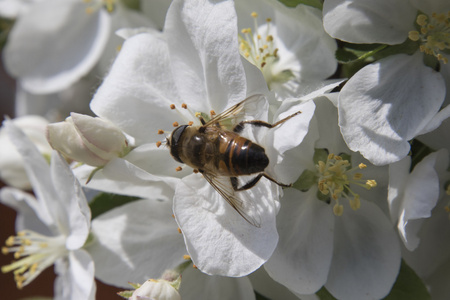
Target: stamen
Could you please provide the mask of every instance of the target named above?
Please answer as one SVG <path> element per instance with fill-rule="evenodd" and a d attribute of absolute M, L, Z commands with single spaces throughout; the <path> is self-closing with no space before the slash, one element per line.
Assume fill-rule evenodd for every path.
<path fill-rule="evenodd" d="M 182 232 L 180 228 L 178 226 L 177 230 L 179 234 L 180 233 L 181 235 Z"/>
<path fill-rule="evenodd" d="M 186 260 L 190 260 L 191 259 L 190 255 L 183 255 L 183 259 Z"/>
<path fill-rule="evenodd" d="M 162 135 L 163 134 L 165 133 L 164 130 L 160 129 L 158 129 L 158 134 Z"/>
<path fill-rule="evenodd" d="M 178 127 L 179 126 L 178 122 L 173 122 L 172 126 L 173 124 L 173 127 Z"/>
<path fill-rule="evenodd" d="M 333 213 L 337 216 L 341 216 L 343 213 L 344 207 L 339 201 L 343 198 L 348 200 L 351 208 L 354 210 L 358 210 L 361 204 L 360 200 L 360 196 L 351 189 L 350 185 L 355 184 L 369 189 L 376 186 L 376 180 L 365 180 L 362 173 L 355 171 L 367 168 L 366 164 L 359 164 L 356 168 L 351 168 L 350 162 L 342 157 L 330 153 L 327 157 L 327 162 L 319 161 L 316 167 L 318 174 L 318 189 L 323 195 L 331 197 L 331 199 L 335 201 L 335 205 L 333 207 Z"/>
<path fill-rule="evenodd" d="M 157 141 L 156 144 L 157 147 L 159 148 L 161 146 L 162 142 L 161 141 Z"/>
<path fill-rule="evenodd" d="M 437 59 L 445 64 L 448 63 L 448 59 L 445 55 L 450 49 L 450 11 L 446 14 L 442 13 L 432 13 L 430 18 L 426 14 L 421 14 L 416 18 L 416 22 L 421 28 L 417 31 L 410 31 L 408 34 L 409 39 L 422 43 L 419 47 L 420 51 L 426 54 L 435 56 Z"/>
<path fill-rule="evenodd" d="M 181 105 L 183 109 L 187 109 L 187 104 L 183 103 L 181 104 L 183 105 Z"/>
<path fill-rule="evenodd" d="M 174 110 L 176 108 L 175 104 L 170 104 L 170 109 Z"/>
<path fill-rule="evenodd" d="M 179 166 L 175 169 L 177 172 L 182 171 L 182 167 L 180 166 Z"/>

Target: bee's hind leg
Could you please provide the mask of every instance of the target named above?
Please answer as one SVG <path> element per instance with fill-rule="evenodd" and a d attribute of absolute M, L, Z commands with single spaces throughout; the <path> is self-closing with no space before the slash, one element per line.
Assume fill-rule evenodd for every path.
<path fill-rule="evenodd" d="M 293 117 L 301 113 L 301 111 L 297 111 L 296 113 L 292 114 L 285 118 L 273 124 L 271 124 L 267 122 L 259 120 L 254 120 L 242 121 L 236 125 L 233 129 L 234 132 L 238 133 L 242 131 L 245 125 L 246 124 L 250 124 L 256 126 L 261 126 L 269 128 L 273 128 L 283 123 Z M 275 183 L 278 183 L 273 180 Z"/>
<path fill-rule="evenodd" d="M 277 181 L 265 173 L 260 173 L 250 181 L 248 182 L 244 185 L 240 187 L 238 187 L 238 182 L 237 177 L 230 177 L 230 179 L 232 186 L 235 191 L 241 191 L 249 189 L 256 185 L 263 176 L 273 182 L 282 187 L 290 187 L 293 185 L 291 184 L 284 184 Z"/>

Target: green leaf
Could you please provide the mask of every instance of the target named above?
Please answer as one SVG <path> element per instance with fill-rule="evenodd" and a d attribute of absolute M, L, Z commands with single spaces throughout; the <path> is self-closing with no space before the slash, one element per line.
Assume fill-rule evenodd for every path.
<path fill-rule="evenodd" d="M 301 4 L 310 6 L 322 10 L 323 5 L 323 1 L 321 0 L 280 0 L 278 1 L 289 7 L 295 7 Z"/>
<path fill-rule="evenodd" d="M 321 300 L 335 300 L 337 299 L 333 297 L 325 287 L 322 287 L 316 294 L 319 298 Z"/>
<path fill-rule="evenodd" d="M 431 297 L 422 281 L 414 271 L 402 260 L 400 271 L 396 281 L 391 291 L 388 296 L 382 300 L 408 300 L 412 299 L 417 300 L 427 300 L 431 299 Z"/>
<path fill-rule="evenodd" d="M 93 219 L 102 214 L 112 209 L 131 202 L 141 199 L 142 198 L 113 194 L 105 193 L 101 193 L 94 198 L 89 204 L 91 211 L 92 215 L 92 219 Z"/>

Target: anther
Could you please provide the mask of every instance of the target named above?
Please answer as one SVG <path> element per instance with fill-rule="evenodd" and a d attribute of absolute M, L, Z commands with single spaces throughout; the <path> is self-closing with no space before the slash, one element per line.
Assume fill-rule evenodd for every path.
<path fill-rule="evenodd" d="M 164 130 L 160 129 L 158 129 L 158 134 L 161 134 L 159 135 L 164 134 Z"/>
<path fill-rule="evenodd" d="M 197 174 L 198 172 L 199 174 L 199 170 L 197 169 L 193 169 L 193 173 Z"/>
<path fill-rule="evenodd" d="M 173 104 L 170 104 L 170 107 L 172 110 L 176 108 L 177 107 Z"/>
<path fill-rule="evenodd" d="M 189 255 L 183 255 L 183 259 L 186 260 L 190 260 L 191 258 L 191 256 Z"/>
<path fill-rule="evenodd" d="M 183 103 L 182 103 L 181 107 L 184 109 L 187 109 L 187 104 Z"/>
<path fill-rule="evenodd" d="M 215 111 L 213 110 L 211 110 L 210 113 L 211 117 L 212 116 L 216 115 Z"/>
<path fill-rule="evenodd" d="M 172 126 L 173 124 L 173 127 L 178 127 L 179 125 L 179 123 L 177 122 L 173 122 Z"/>
<path fill-rule="evenodd" d="M 189 121 L 188 124 L 190 126 L 192 126 L 194 122 L 193 121 Z"/>
<path fill-rule="evenodd" d="M 180 166 L 179 166 L 175 169 L 177 172 L 182 171 L 182 167 Z"/>
<path fill-rule="evenodd" d="M 157 141 L 156 144 L 157 147 L 159 148 L 161 146 L 162 142 L 161 141 Z"/>
<path fill-rule="evenodd" d="M 258 15 L 256 12 L 252 12 L 251 15 L 254 19 L 255 18 L 259 16 Z"/>
<path fill-rule="evenodd" d="M 177 229 L 178 233 L 182 234 L 180 233 L 182 233 L 181 228 L 178 227 Z"/>

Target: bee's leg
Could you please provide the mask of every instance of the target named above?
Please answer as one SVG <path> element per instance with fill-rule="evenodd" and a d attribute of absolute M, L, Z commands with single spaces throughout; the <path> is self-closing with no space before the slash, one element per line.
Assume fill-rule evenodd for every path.
<path fill-rule="evenodd" d="M 238 182 L 237 177 L 230 177 L 230 179 L 232 186 L 235 191 L 241 191 L 249 189 L 256 185 L 263 175 L 264 174 L 259 174 L 250 181 L 244 185 L 240 187 L 238 187 Z"/>
<path fill-rule="evenodd" d="M 277 181 L 271 177 L 267 174 L 266 173 L 262 173 L 259 175 L 263 176 L 273 182 L 282 187 L 290 187 L 293 185 L 291 184 L 284 184 Z"/>
<path fill-rule="evenodd" d="M 250 124 L 256 126 L 261 126 L 271 128 L 275 127 L 283 123 L 293 117 L 301 113 L 301 111 L 297 111 L 296 113 L 292 114 L 285 118 L 273 124 L 268 123 L 264 121 L 258 120 L 254 120 L 242 121 L 236 125 L 233 129 L 234 132 L 238 133 L 242 131 L 244 127 L 245 124 Z"/>

